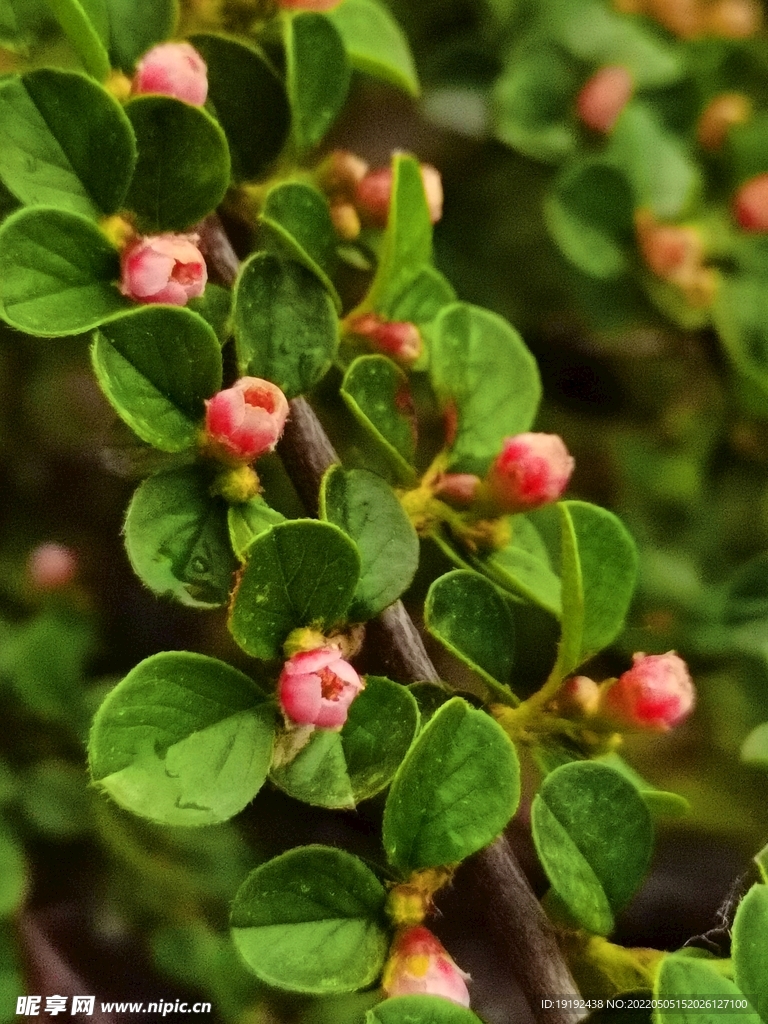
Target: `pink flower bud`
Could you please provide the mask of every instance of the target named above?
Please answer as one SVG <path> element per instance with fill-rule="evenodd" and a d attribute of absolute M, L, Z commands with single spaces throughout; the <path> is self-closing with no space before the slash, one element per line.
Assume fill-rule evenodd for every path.
<path fill-rule="evenodd" d="M 380 351 L 405 364 L 411 364 L 418 359 L 422 351 L 422 339 L 417 326 L 409 322 L 389 322 L 374 314 L 366 314 L 350 322 L 352 332 L 368 340 Z"/>
<path fill-rule="evenodd" d="M 342 0 L 278 0 L 278 6 L 287 10 L 301 10 L 317 12 L 323 12 L 328 11 L 339 5 Z"/>
<path fill-rule="evenodd" d="M 512 513 L 533 509 L 558 499 L 566 488 L 575 464 L 560 436 L 540 433 L 525 433 L 505 439 L 502 451 L 490 468 L 485 481 L 485 489 L 490 499 L 502 510 Z"/>
<path fill-rule="evenodd" d="M 624 673 L 603 692 L 600 710 L 608 719 L 621 726 L 640 729 L 666 731 L 678 724 L 689 715 L 695 705 L 696 693 L 686 664 L 674 651 L 661 655 L 647 655 L 637 652 L 633 657 L 633 667 Z"/>
<path fill-rule="evenodd" d="M 219 392 L 206 402 L 206 417 L 205 424 L 209 442 L 214 450 L 228 461 L 241 462 L 250 462 L 273 449 L 282 434 L 289 411 L 288 401 L 280 388 L 268 381 L 253 377 L 243 377 L 231 387 Z"/>
<path fill-rule="evenodd" d="M 470 998 L 466 983 L 471 977 L 458 967 L 440 942 L 426 927 L 419 925 L 400 932 L 393 943 L 389 960 L 385 968 L 382 983 L 385 994 L 389 997 L 417 994 L 422 994 L 442 997 L 469 1008 Z"/>
<path fill-rule="evenodd" d="M 327 729 L 341 729 L 347 720 L 348 708 L 365 686 L 353 667 L 343 659 L 338 645 L 331 645 L 294 654 L 284 665 L 278 681 L 278 698 L 283 712 L 290 721 L 298 725 L 311 725 Z"/>
<path fill-rule="evenodd" d="M 153 93 L 170 96 L 196 106 L 203 106 L 206 101 L 208 88 L 207 67 L 200 54 L 189 44 L 185 42 L 174 43 L 170 42 L 153 47 L 141 59 L 137 65 L 131 89 L 133 95 Z"/>
<path fill-rule="evenodd" d="M 363 218 L 372 225 L 378 227 L 386 227 L 391 199 L 393 180 L 393 173 L 390 166 L 369 172 L 357 185 L 355 192 L 355 202 Z M 443 195 L 442 181 L 439 171 L 431 165 L 421 164 L 421 173 L 431 221 L 434 225 L 442 218 Z"/>
<path fill-rule="evenodd" d="M 723 146 L 732 127 L 747 121 L 751 115 L 752 107 L 750 99 L 745 95 L 738 93 L 724 93 L 713 98 L 701 114 L 696 129 L 697 139 L 702 147 L 710 151 L 717 151 Z"/>
<path fill-rule="evenodd" d="M 614 126 L 621 112 L 632 95 L 634 87 L 632 78 L 628 70 L 621 66 L 606 66 L 597 71 L 582 88 L 577 97 L 577 108 L 578 114 L 583 123 L 593 130 L 602 133 L 609 133 Z"/>
<path fill-rule="evenodd" d="M 188 300 L 203 294 L 207 280 L 207 270 L 204 258 L 196 245 L 198 235 L 165 235 L 139 237 L 124 249 L 121 260 L 121 281 L 120 290 L 122 294 L 138 302 L 147 303 L 161 303 L 179 306 L 185 306 Z"/>
<path fill-rule="evenodd" d="M 475 497 L 478 488 L 481 484 L 480 478 L 472 474 L 462 474 L 449 473 L 440 475 L 435 484 L 433 490 L 435 496 L 462 505 L 469 505 Z"/>
<path fill-rule="evenodd" d="M 754 232 L 768 232 L 768 173 L 763 173 L 747 181 L 738 191 L 735 197 L 733 207 L 736 220 L 743 229 Z"/>
<path fill-rule="evenodd" d="M 77 556 L 73 550 L 58 543 L 48 542 L 37 546 L 32 552 L 28 560 L 27 569 L 31 583 L 38 591 L 52 591 L 61 589 L 69 585 L 73 580 L 77 571 Z"/>

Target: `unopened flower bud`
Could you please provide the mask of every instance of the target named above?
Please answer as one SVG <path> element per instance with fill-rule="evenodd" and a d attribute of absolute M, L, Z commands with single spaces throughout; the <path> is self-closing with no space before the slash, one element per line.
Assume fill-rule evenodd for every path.
<path fill-rule="evenodd" d="M 329 196 L 340 196 L 347 199 L 353 198 L 356 187 L 369 171 L 369 164 L 354 153 L 344 150 L 335 150 L 324 159 L 315 171 L 315 177 L 319 188 Z"/>
<path fill-rule="evenodd" d="M 583 123 L 593 130 L 602 133 L 609 133 L 614 126 L 621 112 L 631 97 L 634 89 L 633 79 L 629 71 L 624 66 L 605 66 L 592 75 L 580 91 L 577 98 L 577 109 L 579 117 Z"/>
<path fill-rule="evenodd" d="M 331 221 L 336 232 L 344 241 L 354 241 L 361 233 L 361 222 L 356 209 L 351 202 L 338 202 L 331 205 L 330 210 Z"/>
<path fill-rule="evenodd" d="M 132 94 L 137 95 L 152 93 L 170 96 L 196 106 L 204 106 L 208 90 L 207 67 L 201 55 L 187 42 L 171 42 L 158 45 L 149 50 L 141 59 L 137 65 L 132 84 Z"/>
<path fill-rule="evenodd" d="M 129 298 L 142 303 L 161 303 L 179 306 L 185 306 L 188 300 L 203 294 L 207 280 L 207 270 L 204 258 L 197 247 L 198 235 L 166 235 L 139 237 L 124 249 L 121 258 L 121 279 L 120 292 Z"/>
<path fill-rule="evenodd" d="M 52 542 L 47 542 L 39 545 L 33 550 L 28 559 L 27 568 L 29 578 L 34 588 L 39 591 L 53 591 L 61 589 L 69 585 L 76 576 L 78 563 L 76 554 L 71 548 Z"/>
<path fill-rule="evenodd" d="M 340 4 L 341 0 L 278 0 L 278 6 L 286 10 L 299 10 L 315 12 L 327 12 Z"/>
<path fill-rule="evenodd" d="M 481 483 L 480 478 L 473 474 L 445 473 L 439 476 L 433 488 L 434 495 L 444 500 L 460 505 L 469 505 L 473 500 Z"/>
<path fill-rule="evenodd" d="M 382 980 L 382 987 L 388 997 L 419 994 L 443 997 L 465 1007 L 469 1007 L 470 999 L 466 983 L 471 977 L 458 967 L 440 942 L 426 927 L 419 925 L 400 932 L 394 941 Z"/>
<path fill-rule="evenodd" d="M 600 698 L 600 689 L 597 683 L 588 677 L 584 676 L 575 676 L 565 682 L 558 693 L 556 700 L 557 709 L 560 714 L 567 716 L 588 717 L 594 715 L 598 709 Z"/>
<path fill-rule="evenodd" d="M 730 127 L 746 122 L 750 117 L 752 106 L 748 97 L 739 93 L 725 93 L 713 98 L 700 116 L 697 128 L 697 138 L 701 146 L 710 151 L 719 150 L 725 143 Z"/>
<path fill-rule="evenodd" d="M 353 333 L 366 339 L 378 350 L 405 364 L 409 365 L 415 362 L 421 354 L 423 345 L 421 335 L 415 324 L 408 322 L 387 321 L 375 314 L 367 314 L 350 321 L 350 328 Z"/>
<path fill-rule="evenodd" d="M 536 433 L 525 433 L 506 439 L 501 452 L 492 465 L 483 484 L 485 495 L 502 511 L 513 513 L 530 510 L 558 499 L 567 488 L 575 463 L 559 435 Z"/>
<path fill-rule="evenodd" d="M 693 709 L 696 698 L 695 690 L 686 664 L 674 651 L 661 655 L 647 655 L 640 653 L 633 655 L 633 667 L 624 673 L 601 694 L 600 712 L 619 727 L 662 731 L 667 731 L 687 717 Z"/>
<path fill-rule="evenodd" d="M 227 462 L 250 462 L 262 455 L 273 450 L 282 433 L 289 411 L 288 401 L 280 388 L 268 381 L 252 377 L 243 377 L 231 387 L 219 392 L 206 402 L 206 441 L 213 451 Z"/>
<path fill-rule="evenodd" d="M 355 190 L 355 203 L 363 219 L 374 226 L 383 228 L 387 224 L 393 185 L 393 172 L 389 166 L 369 172 L 358 184 Z M 442 218 L 443 196 L 442 180 L 439 171 L 431 165 L 421 164 L 421 172 L 431 223 L 436 223 Z"/>
<path fill-rule="evenodd" d="M 760 28 L 762 20 L 761 10 L 758 4 L 751 0 L 720 0 L 707 8 L 704 20 L 704 27 L 706 32 L 719 37 L 733 39 L 743 39 L 748 38 L 756 34 Z"/>
<path fill-rule="evenodd" d="M 342 658 L 340 650 L 335 644 L 313 650 L 296 653 L 285 662 L 278 683 L 277 693 L 281 709 L 289 721 L 297 725 L 309 725 L 326 729 L 341 730 L 347 719 L 349 706 L 364 688 L 364 684 L 353 667 Z"/>
<path fill-rule="evenodd" d="M 639 210 L 635 217 L 638 244 L 645 263 L 656 276 L 680 289 L 691 307 L 705 307 L 711 305 L 716 293 L 718 278 L 714 268 L 705 266 L 706 253 L 704 239 L 700 230 L 694 226 L 659 223 L 650 210 Z"/>
<path fill-rule="evenodd" d="M 734 213 L 737 221 L 743 229 L 754 232 L 768 232 L 768 173 L 763 173 L 745 182 L 736 193 L 733 204 Z"/>

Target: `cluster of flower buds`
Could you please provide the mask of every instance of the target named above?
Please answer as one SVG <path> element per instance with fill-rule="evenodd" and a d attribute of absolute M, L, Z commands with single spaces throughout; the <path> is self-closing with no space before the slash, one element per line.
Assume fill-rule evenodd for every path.
<path fill-rule="evenodd" d="M 420 925 L 403 930 L 396 937 L 383 973 L 382 986 L 385 994 L 390 997 L 419 994 L 442 997 L 465 1007 L 470 1007 L 470 998 L 466 983 L 471 977 L 458 967 L 440 942 L 426 927 Z"/>
<path fill-rule="evenodd" d="M 664 224 L 658 221 L 651 211 L 645 209 L 635 212 L 635 226 L 639 249 L 645 263 L 654 275 L 681 290 L 689 305 L 699 308 L 711 305 L 717 288 L 717 274 L 714 268 L 705 265 L 706 252 L 702 234 L 697 228 L 687 225 Z"/>
<path fill-rule="evenodd" d="M 33 589 L 42 592 L 51 592 L 63 589 L 72 583 L 77 573 L 78 565 L 77 555 L 70 547 L 54 542 L 47 542 L 39 545 L 31 552 L 27 564 L 27 574 Z"/>
<path fill-rule="evenodd" d="M 444 474 L 436 481 L 434 492 L 437 496 L 462 505 L 468 505 L 476 502 L 496 514 L 513 514 L 532 510 L 559 499 L 568 485 L 575 463 L 559 435 L 536 433 L 524 433 L 505 439 L 502 449 L 483 480 L 471 474 Z"/>
<path fill-rule="evenodd" d="M 393 174 L 391 166 L 370 170 L 368 164 L 358 156 L 348 151 L 338 150 L 330 154 L 317 169 L 316 178 L 318 185 L 329 197 L 331 217 L 338 234 L 346 240 L 354 240 L 359 234 L 363 222 L 369 226 L 381 228 L 386 226 L 391 200 L 393 184 Z M 436 168 L 427 164 L 421 164 L 421 174 L 432 223 L 439 221 L 442 215 L 443 193 L 441 177 Z"/>
<path fill-rule="evenodd" d="M 753 232 L 768 233 L 768 173 L 763 173 L 748 180 L 739 188 L 734 199 L 733 207 L 736 220 L 743 229 Z"/>
<path fill-rule="evenodd" d="M 696 132 L 697 140 L 702 147 L 711 152 L 720 150 L 725 143 L 729 132 L 733 126 L 745 123 L 751 117 L 752 107 L 750 99 L 742 93 L 723 93 L 713 98 L 704 109 L 698 121 Z"/>
<path fill-rule="evenodd" d="M 289 411 L 287 399 L 279 387 L 266 380 L 253 377 L 243 377 L 230 387 L 219 392 L 206 402 L 205 431 L 204 445 L 222 461 L 235 465 L 248 463 L 274 449 L 282 434 Z"/>
<path fill-rule="evenodd" d="M 126 245 L 121 254 L 121 279 L 120 290 L 126 297 L 141 303 L 160 303 L 183 306 L 191 299 L 203 295 L 207 281 L 207 268 L 204 258 L 197 245 L 199 239 L 197 235 L 164 234 L 155 236 L 142 236 L 135 238 Z"/>
<path fill-rule="evenodd" d="M 325 729 L 340 730 L 346 722 L 350 705 L 364 688 L 364 683 L 355 670 L 342 656 L 339 645 L 329 644 L 315 649 L 297 652 L 285 662 L 278 681 L 277 692 L 279 704 L 288 723 L 295 726 L 312 726 Z"/>
<path fill-rule="evenodd" d="M 132 95 L 160 94 L 172 97 L 196 106 L 203 106 L 206 102 L 208 90 L 207 67 L 202 57 L 190 44 L 183 42 L 168 42 L 153 47 L 138 62 L 131 85 Z"/>
<path fill-rule="evenodd" d="M 634 654 L 632 668 L 622 674 L 618 679 L 599 684 L 584 676 L 573 677 L 564 684 L 557 699 L 557 709 L 560 714 L 601 721 L 619 729 L 667 731 L 681 723 L 693 710 L 696 699 L 695 689 L 686 664 L 674 651 L 659 655 Z"/>
<path fill-rule="evenodd" d="M 632 96 L 634 89 L 634 83 L 630 73 L 624 66 L 605 66 L 593 74 L 579 92 L 577 99 L 577 112 L 582 122 L 593 131 L 606 134 L 612 130 L 620 114 Z"/>
<path fill-rule="evenodd" d="M 760 30 L 762 19 L 762 13 L 758 0 L 690 0 L 614 0 L 614 7 L 622 13 L 641 14 L 653 18 L 674 34 L 684 39 L 698 38 L 706 35 L 734 39 L 749 38 Z"/>
<path fill-rule="evenodd" d="M 416 325 L 409 322 L 388 321 L 373 313 L 369 313 L 349 321 L 349 329 L 353 334 L 366 340 L 376 351 L 384 353 L 400 363 L 410 366 L 420 357 L 423 347 L 422 337 Z"/>

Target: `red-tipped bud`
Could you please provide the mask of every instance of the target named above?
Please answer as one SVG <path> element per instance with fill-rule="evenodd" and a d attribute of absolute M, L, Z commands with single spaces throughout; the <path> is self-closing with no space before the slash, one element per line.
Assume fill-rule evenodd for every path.
<path fill-rule="evenodd" d="M 77 556 L 73 550 L 63 545 L 52 542 L 47 542 L 36 547 L 29 556 L 27 567 L 29 579 L 35 589 L 41 591 L 53 591 L 61 589 L 69 585 L 76 576 L 78 564 Z"/>
<path fill-rule="evenodd" d="M 137 95 L 151 93 L 167 95 L 196 106 L 204 106 L 208 90 L 207 67 L 202 57 L 190 44 L 183 42 L 177 43 L 169 42 L 154 47 L 143 56 L 137 65 L 131 88 L 132 94 Z"/>
<path fill-rule="evenodd" d="M 278 6 L 287 10 L 300 10 L 316 12 L 323 12 L 328 11 L 339 5 L 342 0 L 278 0 Z"/>
<path fill-rule="evenodd" d="M 393 173 L 390 166 L 369 172 L 357 185 L 355 192 L 355 203 L 364 220 L 376 227 L 385 227 L 388 219 L 393 183 Z M 431 165 L 421 164 L 421 174 L 432 224 L 439 222 L 442 216 L 443 198 L 442 180 L 439 171 Z"/>
<path fill-rule="evenodd" d="M 598 709 L 600 698 L 600 689 L 597 683 L 588 677 L 584 676 L 576 676 L 566 681 L 559 691 L 556 701 L 559 713 L 568 716 L 588 717 L 594 715 Z"/>
<path fill-rule="evenodd" d="M 747 96 L 737 93 L 726 93 L 713 98 L 701 114 L 697 127 L 697 138 L 701 146 L 710 151 L 719 150 L 725 142 L 729 131 L 734 125 L 742 124 L 749 119 L 752 109 L 751 102 Z"/>
<path fill-rule="evenodd" d="M 365 686 L 353 667 L 341 657 L 340 649 L 335 645 L 331 645 L 295 654 L 284 664 L 278 683 L 278 700 L 287 719 L 297 725 L 311 725 L 326 729 L 340 730 L 347 720 L 348 708 Z"/>
<path fill-rule="evenodd" d="M 421 335 L 415 324 L 408 322 L 389 322 L 374 314 L 367 314 L 351 321 L 350 328 L 353 333 L 366 339 L 378 350 L 405 364 L 409 365 L 416 361 L 421 354 L 423 345 Z"/>
<path fill-rule="evenodd" d="M 433 492 L 437 497 L 459 505 L 469 505 L 474 499 L 481 484 L 480 478 L 472 474 L 445 473 L 441 475 L 434 484 Z"/>
<path fill-rule="evenodd" d="M 633 667 L 624 673 L 602 693 L 600 711 L 608 719 L 621 727 L 648 730 L 667 731 L 682 721 L 692 712 L 697 695 L 686 664 L 674 651 L 661 655 L 647 655 L 640 653 L 633 655 Z"/>
<path fill-rule="evenodd" d="M 558 499 L 565 490 L 572 474 L 575 464 L 560 436 L 540 433 L 526 433 L 505 439 L 502 451 L 490 468 L 483 486 L 490 500 L 501 510 L 512 513 L 530 510 Z"/>
<path fill-rule="evenodd" d="M 316 180 L 318 185 L 326 194 L 351 199 L 354 195 L 355 189 L 369 171 L 369 164 L 351 151 L 341 150 L 335 150 L 325 158 L 316 170 Z"/>
<path fill-rule="evenodd" d="M 121 279 L 120 292 L 129 298 L 142 303 L 161 303 L 179 306 L 185 306 L 188 300 L 203 294 L 207 280 L 207 270 L 204 258 L 196 245 L 199 236 L 193 235 L 167 235 L 139 237 L 124 249 L 121 260 Z"/>
<path fill-rule="evenodd" d="M 469 1008 L 470 998 L 466 983 L 471 977 L 458 967 L 440 942 L 426 927 L 420 925 L 407 929 L 399 934 L 394 941 L 382 980 L 382 986 L 386 995 L 392 997 L 415 994 L 422 994 L 442 997 Z"/>
<path fill-rule="evenodd" d="M 252 377 L 244 377 L 237 381 L 233 386 L 218 393 L 206 402 L 206 421 L 207 440 L 211 447 L 227 461 L 250 462 L 262 455 L 273 450 L 282 433 L 289 411 L 288 401 L 280 388 L 268 381 Z"/>
<path fill-rule="evenodd" d="M 768 173 L 763 173 L 745 182 L 738 191 L 734 199 L 733 207 L 736 220 L 743 229 L 754 232 L 768 232 Z"/>
<path fill-rule="evenodd" d="M 606 66 L 597 71 L 586 83 L 578 94 L 577 109 L 581 121 L 588 127 L 597 132 L 608 133 L 612 130 L 621 112 L 631 97 L 634 89 L 632 77 L 627 69 L 621 66 Z"/>

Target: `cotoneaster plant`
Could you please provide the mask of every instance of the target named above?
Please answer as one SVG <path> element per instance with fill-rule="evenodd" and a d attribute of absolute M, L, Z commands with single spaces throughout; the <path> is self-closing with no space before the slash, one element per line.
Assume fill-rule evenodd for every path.
<path fill-rule="evenodd" d="M 605 941 L 650 864 L 654 814 L 680 810 L 680 800 L 647 784 L 620 757 L 621 730 L 670 730 L 692 711 L 696 694 L 685 664 L 673 651 L 638 655 L 619 679 L 594 680 L 578 671 L 618 637 L 636 584 L 637 558 L 632 538 L 612 512 L 564 496 L 574 465 L 562 438 L 534 430 L 542 390 L 536 363 L 515 329 L 495 313 L 460 301 L 433 262 L 432 229 L 443 207 L 439 173 L 405 152 L 373 171 L 354 153 L 319 154 L 318 147 L 344 104 L 353 67 L 417 94 L 418 86 L 407 43 L 384 7 L 372 0 L 254 5 L 247 15 L 211 5 L 190 6 L 178 24 L 169 5 L 145 19 L 110 1 L 97 21 L 75 0 L 52 4 L 82 69 L 23 66 L 0 82 L 0 169 L 6 211 L 0 228 L 0 314 L 12 329 L 42 338 L 88 338 L 95 377 L 116 413 L 155 456 L 156 471 L 137 487 L 125 518 L 125 545 L 134 571 L 155 594 L 201 610 L 223 609 L 248 671 L 196 652 L 167 651 L 144 660 L 110 691 L 94 718 L 89 744 L 90 775 L 104 798 L 160 826 L 203 828 L 233 819 L 267 784 L 306 804 L 347 813 L 379 794 L 380 844 L 370 861 L 337 846 L 301 844 L 253 867 L 230 908 L 232 941 L 257 980 L 276 989 L 318 997 L 372 990 L 357 1018 L 373 1024 L 471 1024 L 472 981 L 428 928 L 436 896 L 470 857 L 495 849 L 520 800 L 520 759 L 535 765 L 541 781 L 531 807 L 533 840 L 552 887 L 546 903 L 576 974 L 588 967 L 603 993 L 652 988 L 663 998 L 697 992 L 768 1000 L 768 978 L 757 950 L 768 929 L 764 884 L 752 889 L 736 915 L 734 960 L 722 963 L 622 949 Z M 470 671 L 471 695 L 441 681 L 399 599 L 415 580 L 422 545 L 454 567 L 431 580 L 424 606 L 425 629 Z M 562 963 L 522 885 L 523 932 Z M 542 992 L 538 963 L 522 949 L 532 1006 Z M 394 679 L 355 668 L 361 654 L 390 666 Z M 47 551 L 37 575 L 68 574 L 68 566 Z M 587 95 L 582 104 L 597 125 L 615 116 Z M 366 276 L 356 293 L 345 283 L 349 267 Z M 579 996 L 564 966 L 559 995 Z M 224 225 L 249 241 L 236 255 Z M 568 1020 L 583 1014 L 568 1006 L 546 1019 Z M 286 476 L 299 496 L 285 499 Z"/>

